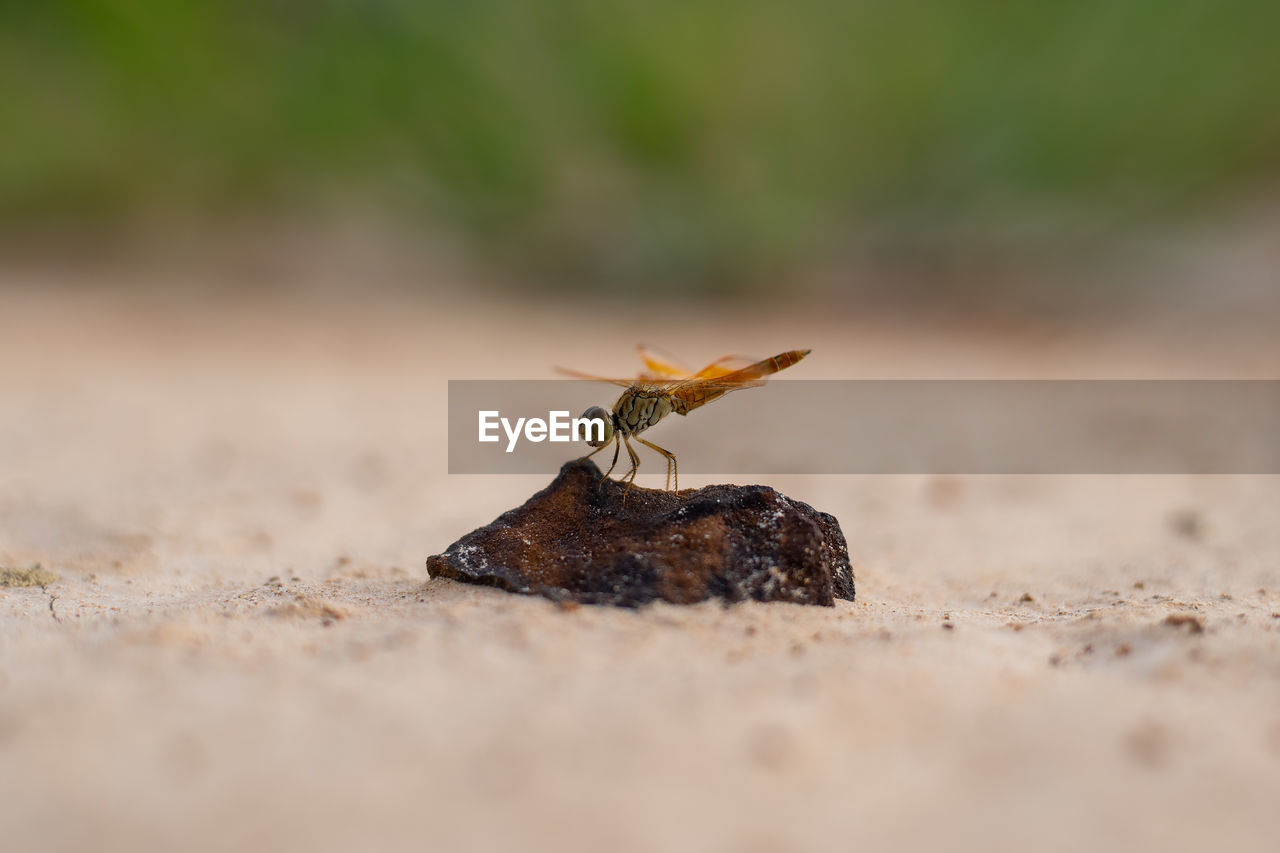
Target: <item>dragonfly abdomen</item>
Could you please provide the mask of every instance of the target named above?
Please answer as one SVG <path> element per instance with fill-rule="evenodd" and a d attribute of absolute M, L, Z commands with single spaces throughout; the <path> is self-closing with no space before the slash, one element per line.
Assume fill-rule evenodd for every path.
<path fill-rule="evenodd" d="M 625 434 L 633 435 L 643 431 L 654 425 L 672 411 L 672 403 L 667 395 L 628 390 L 619 399 L 614 408 L 619 430 Z"/>
<path fill-rule="evenodd" d="M 685 416 L 692 410 L 715 400 L 727 394 L 727 389 L 721 388 L 714 389 L 690 389 L 683 392 L 673 400 L 673 411 Z"/>

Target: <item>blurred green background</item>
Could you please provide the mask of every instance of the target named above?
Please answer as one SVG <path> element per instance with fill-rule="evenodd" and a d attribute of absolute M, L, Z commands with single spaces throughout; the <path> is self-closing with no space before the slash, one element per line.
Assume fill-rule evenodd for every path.
<path fill-rule="evenodd" d="M 1275 188 L 1280 158 L 1280 4 L 1259 0 L 1081 0 L 1062 4 L 940 0 L 869 2 L 498 0 L 89 0 L 40 3 L 0 2 L 0 227 L 11 234 L 37 229 L 90 232 L 170 217 L 299 216 L 319 210 L 363 209 L 457 236 L 477 259 L 543 285 L 606 291 L 645 283 L 695 291 L 763 287 L 780 275 L 799 279 L 846 258 L 1069 251 L 1151 228 L 1198 219 Z"/>

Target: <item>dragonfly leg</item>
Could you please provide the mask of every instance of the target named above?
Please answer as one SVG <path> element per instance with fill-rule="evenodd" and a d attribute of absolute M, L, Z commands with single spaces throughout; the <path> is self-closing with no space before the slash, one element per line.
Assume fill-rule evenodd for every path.
<path fill-rule="evenodd" d="M 616 466 L 619 456 L 621 445 L 616 434 L 613 441 L 615 448 L 615 453 L 611 464 L 608 470 L 604 475 L 601 482 L 602 486 Z M 609 445 L 602 445 L 602 449 Z"/>
<path fill-rule="evenodd" d="M 619 456 L 620 447 L 616 435 L 609 443 L 603 444 L 582 458 L 583 460 L 588 459 L 611 445 L 615 446 L 615 453 L 611 464 L 609 468 L 602 477 L 600 483 L 600 489 L 603 490 L 605 483 L 616 466 Z"/>
<path fill-rule="evenodd" d="M 678 485 L 678 467 L 675 455 L 665 449 L 637 436 L 636 440 L 641 443 L 664 456 L 667 461 L 667 486 L 669 490 L 673 480 L 675 485 L 675 491 L 679 492 Z"/>
<path fill-rule="evenodd" d="M 628 473 L 622 479 L 626 484 L 622 501 L 625 505 L 625 497 L 631 487 L 638 472 L 639 462 L 639 458 L 635 451 L 631 446 L 626 436 L 622 436 L 622 441 L 625 445 L 631 464 L 631 468 Z"/>

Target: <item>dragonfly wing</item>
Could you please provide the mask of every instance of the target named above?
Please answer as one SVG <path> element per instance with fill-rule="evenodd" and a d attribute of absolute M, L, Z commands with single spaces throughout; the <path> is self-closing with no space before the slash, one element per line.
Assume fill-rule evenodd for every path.
<path fill-rule="evenodd" d="M 562 367 L 555 368 L 561 374 L 580 379 L 610 383 L 625 388 L 634 386 L 670 396 L 674 404 L 672 410 L 685 414 L 732 391 L 764 384 L 765 377 L 793 365 L 806 356 L 811 351 L 789 351 L 764 360 L 742 365 L 751 360 L 742 356 L 723 356 L 692 376 L 642 345 L 638 350 L 648 369 L 665 375 L 642 374 L 638 379 L 629 379 L 602 377 Z"/>
<path fill-rule="evenodd" d="M 567 368 L 557 366 L 555 369 L 558 373 L 577 379 L 609 383 L 623 387 L 630 387 L 634 382 L 634 380 L 617 378 L 603 377 L 582 372 Z"/>
<path fill-rule="evenodd" d="M 641 375 L 641 379 L 652 380 L 710 378 L 725 375 L 749 366 L 758 361 L 753 358 L 740 355 L 726 355 L 719 358 L 696 373 L 692 372 L 672 358 L 647 345 L 639 345 L 636 349 L 649 372 Z"/>
<path fill-rule="evenodd" d="M 673 410 L 680 414 L 686 414 L 733 391 L 765 384 L 764 379 L 754 380 L 745 379 L 732 381 L 724 381 L 717 379 L 698 380 L 692 379 L 670 387 L 666 390 L 673 402 Z"/>
<path fill-rule="evenodd" d="M 637 346 L 637 352 L 649 372 L 641 375 L 642 379 L 658 380 L 663 379 L 683 379 L 689 377 L 690 371 L 677 363 L 676 361 L 648 346 L 642 344 Z"/>
<path fill-rule="evenodd" d="M 726 355 L 719 358 L 689 378 L 693 379 L 714 378 L 728 375 L 751 365 L 757 361 L 750 357 L 739 355 Z"/>
<path fill-rule="evenodd" d="M 760 379 L 782 370 L 793 365 L 805 357 L 811 350 L 796 350 L 783 353 L 725 373 L 715 375 L 715 381 L 731 383 Z"/>
<path fill-rule="evenodd" d="M 685 414 L 732 391 L 764 384 L 764 378 L 794 364 L 808 354 L 809 350 L 801 351 L 789 351 L 729 372 L 716 374 L 707 378 L 692 378 L 670 388 L 668 392 L 678 403 L 675 410 Z M 727 357 L 719 362 L 715 362 L 703 371 L 714 371 L 721 362 L 725 362 L 734 357 Z"/>

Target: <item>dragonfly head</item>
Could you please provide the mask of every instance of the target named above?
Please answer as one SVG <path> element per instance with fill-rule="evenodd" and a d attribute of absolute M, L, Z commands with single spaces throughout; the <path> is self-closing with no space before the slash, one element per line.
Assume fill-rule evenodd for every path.
<path fill-rule="evenodd" d="M 612 414 L 600 406 L 593 406 L 584 411 L 582 419 L 602 421 L 603 427 L 602 437 L 600 441 L 593 440 L 598 431 L 592 424 L 587 431 L 588 438 L 586 443 L 592 447 L 598 447 L 608 444 L 613 438 L 614 429 Z"/>

